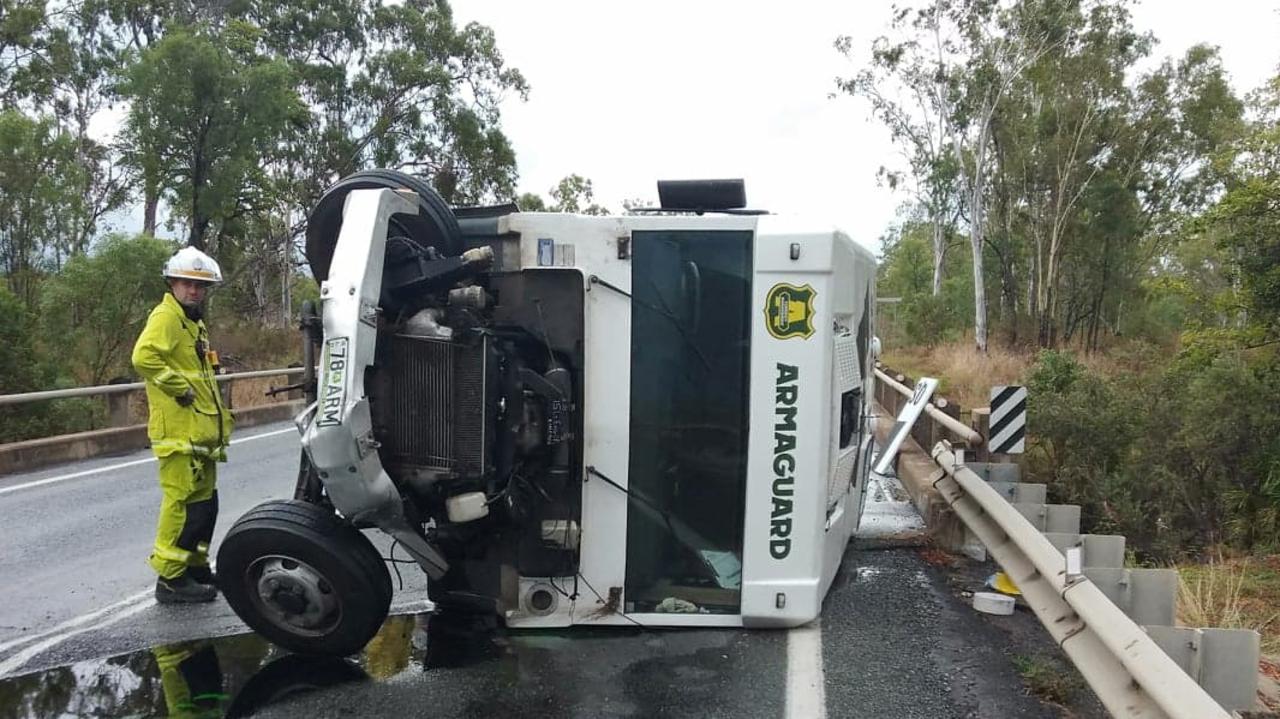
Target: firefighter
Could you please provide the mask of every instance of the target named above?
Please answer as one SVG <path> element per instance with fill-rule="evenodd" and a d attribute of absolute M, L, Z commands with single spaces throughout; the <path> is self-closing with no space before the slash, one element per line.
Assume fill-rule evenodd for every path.
<path fill-rule="evenodd" d="M 217 654 L 209 641 L 195 641 L 155 647 L 151 650 L 158 666 L 168 716 L 172 719 L 220 719 L 227 714 L 228 697 L 223 691 L 223 677 Z"/>
<path fill-rule="evenodd" d="M 154 594 L 160 603 L 206 602 L 215 599 L 214 576 L 208 564 L 208 551 L 217 515 L 216 462 L 225 462 L 232 425 L 230 413 L 224 406 L 215 379 L 216 354 L 210 349 L 207 330 L 203 320 L 204 302 L 210 287 L 223 279 L 217 262 L 196 248 L 186 247 L 173 254 L 162 271 L 170 289 L 152 311 L 133 349 L 132 364 L 145 383 L 149 410 L 148 435 L 159 464 L 159 479 L 162 497 L 155 541 L 148 563 L 159 574 Z"/>

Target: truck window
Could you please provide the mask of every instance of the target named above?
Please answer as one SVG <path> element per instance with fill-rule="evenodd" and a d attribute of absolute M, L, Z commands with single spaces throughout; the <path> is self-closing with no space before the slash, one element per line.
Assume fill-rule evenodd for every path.
<path fill-rule="evenodd" d="M 636 231 L 632 235 L 631 386 L 628 533 L 625 597 L 628 612 L 666 611 L 683 600 L 711 613 L 739 612 L 748 437 L 748 398 L 750 363 L 752 236 L 751 231 Z"/>

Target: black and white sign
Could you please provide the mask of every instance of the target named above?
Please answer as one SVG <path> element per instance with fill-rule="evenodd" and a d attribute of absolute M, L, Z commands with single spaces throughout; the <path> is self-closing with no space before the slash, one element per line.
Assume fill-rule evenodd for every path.
<path fill-rule="evenodd" d="M 921 378 L 917 383 L 912 396 L 907 404 L 902 408 L 891 432 L 888 442 L 882 451 L 873 468 L 874 473 L 883 475 L 889 472 L 899 449 L 917 419 L 932 396 L 938 385 L 938 380 L 931 378 Z"/>
<path fill-rule="evenodd" d="M 1025 445 L 1026 411 L 1027 389 L 1022 386 L 994 386 L 991 391 L 990 412 L 990 426 L 988 438 L 988 450 L 993 453 L 1023 453 Z"/>

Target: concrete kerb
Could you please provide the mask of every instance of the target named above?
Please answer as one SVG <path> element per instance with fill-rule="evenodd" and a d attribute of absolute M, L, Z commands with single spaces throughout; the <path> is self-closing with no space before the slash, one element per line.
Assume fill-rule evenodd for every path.
<path fill-rule="evenodd" d="M 0 475 L 36 470 L 53 465 L 139 450 L 149 446 L 146 425 L 133 425 L 11 443 L 0 445 Z M 238 428 L 249 427 L 293 418 L 302 408 L 302 401 L 291 401 L 256 407 L 232 410 Z"/>

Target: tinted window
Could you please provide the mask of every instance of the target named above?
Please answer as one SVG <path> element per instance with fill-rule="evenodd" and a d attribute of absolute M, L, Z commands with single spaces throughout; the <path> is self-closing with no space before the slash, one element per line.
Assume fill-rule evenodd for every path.
<path fill-rule="evenodd" d="M 711 612 L 737 613 L 739 605 L 746 470 L 751 311 L 752 233 L 736 231 L 695 232 L 633 232 L 630 462 L 626 596 L 629 611 L 654 611 L 666 600 L 683 600 Z"/>

